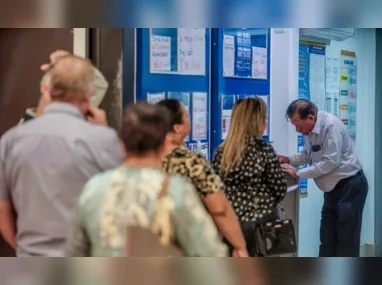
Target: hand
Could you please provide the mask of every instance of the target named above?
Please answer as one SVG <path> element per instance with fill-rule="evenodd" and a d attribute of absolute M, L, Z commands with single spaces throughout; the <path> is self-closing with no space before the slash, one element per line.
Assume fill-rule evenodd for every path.
<path fill-rule="evenodd" d="M 249 257 L 249 255 L 246 249 L 234 249 L 232 255 L 232 257 Z"/>
<path fill-rule="evenodd" d="M 50 67 L 51 66 L 55 64 L 59 59 L 70 54 L 68 51 L 62 50 L 58 50 L 50 54 L 50 63 L 48 64 L 44 64 L 39 68 L 43 71 L 47 71 Z"/>
<path fill-rule="evenodd" d="M 298 170 L 294 168 L 289 168 L 290 167 L 286 168 L 282 168 L 282 171 L 286 173 L 295 178 L 298 178 L 297 172 Z"/>
<path fill-rule="evenodd" d="M 287 156 L 279 155 L 278 154 L 278 158 L 280 162 L 280 164 L 290 164 L 290 161 L 288 157 Z"/>
<path fill-rule="evenodd" d="M 98 108 L 91 106 L 88 111 L 86 118 L 88 121 L 94 124 L 100 125 L 107 126 L 108 124 L 105 111 L 99 108 Z"/>

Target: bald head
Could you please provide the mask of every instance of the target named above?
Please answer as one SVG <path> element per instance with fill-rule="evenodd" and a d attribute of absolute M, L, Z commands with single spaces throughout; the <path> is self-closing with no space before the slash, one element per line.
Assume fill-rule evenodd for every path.
<path fill-rule="evenodd" d="M 81 100 L 91 95 L 93 87 L 94 74 L 92 64 L 86 59 L 72 55 L 67 55 L 59 59 L 51 68 L 49 72 L 52 100 L 75 101 Z"/>

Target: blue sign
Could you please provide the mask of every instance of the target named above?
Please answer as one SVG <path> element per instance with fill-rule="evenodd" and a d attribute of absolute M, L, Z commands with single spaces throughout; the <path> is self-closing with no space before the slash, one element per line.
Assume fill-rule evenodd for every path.
<path fill-rule="evenodd" d="M 310 53 L 321 54 L 325 54 L 325 49 L 321 47 L 314 47 L 306 45 L 299 45 L 299 68 L 298 95 L 298 99 L 310 99 L 310 89 L 309 82 L 310 74 L 309 70 L 310 66 Z M 308 179 L 300 179 L 300 196 L 305 198 L 308 194 Z M 298 136 L 298 142 L 297 151 L 300 153 L 304 146 L 304 136 L 300 134 Z M 307 167 L 307 165 L 303 165 L 299 169 Z"/>
<path fill-rule="evenodd" d="M 238 76 L 245 77 L 251 77 L 251 73 L 252 69 L 251 67 L 252 61 L 252 53 L 251 36 L 249 32 L 242 31 L 238 30 L 236 36 L 236 72 Z"/>
<path fill-rule="evenodd" d="M 310 64 L 310 50 L 308 46 L 304 45 L 300 45 L 299 52 L 299 70 L 298 91 L 298 98 L 301 99 L 309 99 L 310 97 L 310 93 L 309 78 L 310 74 L 309 70 Z"/>

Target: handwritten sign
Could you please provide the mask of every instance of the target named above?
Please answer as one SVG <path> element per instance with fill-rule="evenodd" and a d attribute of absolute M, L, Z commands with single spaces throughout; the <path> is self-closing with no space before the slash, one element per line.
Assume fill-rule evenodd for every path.
<path fill-rule="evenodd" d="M 165 99 L 165 93 L 163 92 L 159 92 L 161 93 L 147 93 L 147 102 L 151 104 L 155 104 Z"/>
<path fill-rule="evenodd" d="M 165 36 L 151 35 L 150 42 L 150 72 L 163 71 L 171 71 L 171 38 Z"/>
<path fill-rule="evenodd" d="M 193 140 L 198 140 L 207 139 L 207 93 L 203 93 L 195 92 L 193 93 L 192 110 L 192 132 Z"/>
<path fill-rule="evenodd" d="M 252 50 L 252 77 L 256 79 L 267 79 L 267 48 L 253 47 Z"/>
<path fill-rule="evenodd" d="M 206 60 L 206 51 L 205 28 L 178 28 L 178 72 L 183 74 L 194 75 L 206 75 L 206 68 L 205 64 Z"/>

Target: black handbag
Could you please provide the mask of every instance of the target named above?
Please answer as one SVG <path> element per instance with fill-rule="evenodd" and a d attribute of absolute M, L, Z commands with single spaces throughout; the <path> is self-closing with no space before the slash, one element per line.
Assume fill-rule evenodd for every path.
<path fill-rule="evenodd" d="M 293 254 L 297 252 L 297 246 L 296 241 L 295 232 L 292 220 L 288 219 L 284 210 L 280 204 L 279 207 L 280 211 L 286 217 L 283 219 L 279 218 L 275 220 L 268 221 L 256 223 L 255 231 L 255 235 L 257 252 L 258 256 L 268 257 L 273 256 L 279 256 L 287 254 Z"/>

